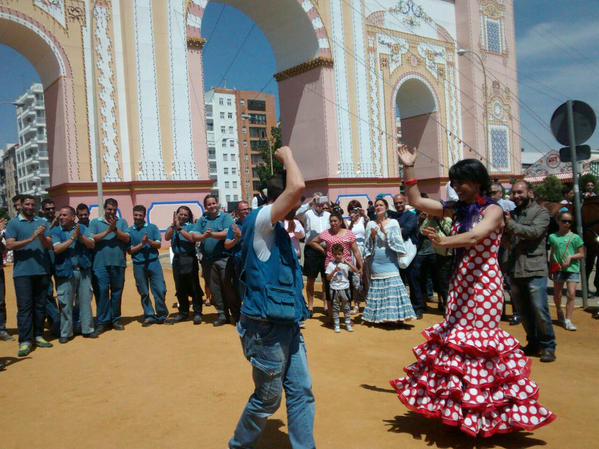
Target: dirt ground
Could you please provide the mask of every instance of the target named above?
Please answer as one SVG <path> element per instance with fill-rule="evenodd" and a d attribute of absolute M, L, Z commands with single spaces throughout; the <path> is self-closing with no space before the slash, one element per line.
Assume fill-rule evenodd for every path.
<path fill-rule="evenodd" d="M 7 364 L 6 371 L 0 372 L 0 449 L 172 449 L 225 448 L 252 388 L 250 366 L 242 355 L 234 326 L 215 328 L 211 324 L 140 327 L 141 308 L 129 267 L 123 305 L 126 328 L 124 332 L 109 331 L 96 340 L 85 340 L 79 337 L 64 346 L 56 342 L 53 349 L 36 349 L 28 358 L 16 359 L 17 342 L 0 342 L 0 359 Z M 456 430 L 407 412 L 387 382 L 402 375 L 402 368 L 414 360 L 410 349 L 422 341 L 421 330 L 441 320 L 440 314 L 428 314 L 410 330 L 394 330 L 356 325 L 355 332 L 336 334 L 322 323 L 320 314 L 308 322 L 305 331 L 317 405 L 315 432 L 318 447 L 338 449 L 455 448 L 598 448 L 599 382 L 599 323 L 581 310 L 574 317 L 580 331 L 569 332 L 557 327 L 558 361 L 551 364 L 533 363 L 533 377 L 541 387 L 541 402 L 559 416 L 557 422 L 536 432 L 495 437 L 489 440 L 473 440 Z M 288 449 L 285 407 L 282 407 L 270 420 L 259 446 L 264 449 Z M 15 304 L 10 267 L 7 274 L 8 328 L 16 334 Z M 169 304 L 173 303 L 174 289 L 171 272 L 166 270 Z M 505 327 L 519 339 L 524 336 L 521 326 Z M 214 320 L 214 308 L 207 308 L 206 321 Z"/>

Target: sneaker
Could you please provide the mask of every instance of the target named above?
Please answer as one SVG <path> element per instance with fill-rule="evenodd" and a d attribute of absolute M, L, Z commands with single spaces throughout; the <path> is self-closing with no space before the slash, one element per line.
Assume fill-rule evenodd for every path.
<path fill-rule="evenodd" d="M 339 333 L 341 332 L 340 327 L 339 325 L 335 325 L 334 328 L 335 333 Z"/>
<path fill-rule="evenodd" d="M 186 321 L 189 319 L 189 314 L 187 313 L 183 313 L 179 312 L 169 319 L 171 323 L 177 323 L 181 322 Z"/>
<path fill-rule="evenodd" d="M 30 342 L 23 342 L 19 344 L 18 357 L 25 357 L 30 354 L 32 350 L 32 346 Z"/>
<path fill-rule="evenodd" d="M 346 326 L 346 330 L 349 332 L 353 332 L 353 330 L 352 323 L 346 323 L 345 326 Z"/>
<path fill-rule="evenodd" d="M 125 326 L 119 321 L 117 321 L 112 324 L 112 326 L 113 330 L 118 331 L 123 331 L 125 330 Z"/>
<path fill-rule="evenodd" d="M 198 313 L 195 313 L 193 319 L 193 324 L 196 325 L 200 325 L 202 322 L 202 315 Z"/>
<path fill-rule="evenodd" d="M 42 348 L 52 348 L 53 346 L 54 345 L 43 338 L 44 337 L 39 336 L 35 338 L 35 343 L 37 347 Z"/>
<path fill-rule="evenodd" d="M 569 331 L 576 331 L 577 329 L 577 327 L 573 324 L 571 320 L 567 319 L 565 319 L 563 323 L 564 328 Z"/>
<path fill-rule="evenodd" d="M 511 319 L 509 320 L 509 324 L 510 326 L 519 325 L 522 321 L 520 315 L 513 315 Z"/>
<path fill-rule="evenodd" d="M 0 333 L 0 341 L 14 341 L 14 337 L 13 337 L 5 330 L 1 330 Z"/>
<path fill-rule="evenodd" d="M 224 315 L 223 316 L 219 316 L 217 320 L 213 322 L 213 326 L 216 327 L 222 326 L 228 323 L 228 322 Z"/>
<path fill-rule="evenodd" d="M 549 349 L 544 349 L 541 354 L 540 359 L 540 361 L 544 363 L 548 363 L 552 362 L 556 360 L 556 356 L 554 351 Z"/>

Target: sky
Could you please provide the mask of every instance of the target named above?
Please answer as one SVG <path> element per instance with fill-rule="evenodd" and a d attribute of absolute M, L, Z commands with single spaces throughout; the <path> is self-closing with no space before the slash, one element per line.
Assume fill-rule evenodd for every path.
<path fill-rule="evenodd" d="M 520 103 L 522 147 L 527 151 L 543 152 L 560 147 L 549 131 L 549 123 L 555 108 L 568 99 L 584 100 L 599 112 L 599 35 L 599 0 L 514 0 L 515 6 Z M 201 29 L 208 42 L 204 50 L 205 90 L 218 86 L 266 92 L 278 96 L 277 83 L 272 77 L 276 70 L 274 58 L 269 42 L 252 20 L 236 9 L 217 3 L 209 2 Z M 0 87 L 0 146 L 16 140 L 15 108 L 11 103 L 32 83 L 40 78 L 27 60 L 8 47 L 0 45 Z M 588 143 L 595 149 L 599 148 L 599 129 Z"/>

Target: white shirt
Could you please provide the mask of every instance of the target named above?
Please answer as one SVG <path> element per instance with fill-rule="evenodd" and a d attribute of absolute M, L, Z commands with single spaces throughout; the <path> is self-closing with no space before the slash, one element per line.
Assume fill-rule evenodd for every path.
<path fill-rule="evenodd" d="M 360 217 L 358 221 L 354 225 L 351 229 L 351 231 L 356 237 L 357 242 L 359 246 L 363 246 L 366 238 L 365 221 L 364 217 Z M 348 230 L 351 224 L 351 220 L 347 221 Z"/>
<path fill-rule="evenodd" d="M 272 248 L 275 242 L 274 226 L 272 224 L 272 204 L 261 207 L 256 218 L 255 225 L 253 248 L 259 260 L 266 263 L 270 257 Z"/>
<path fill-rule="evenodd" d="M 328 265 L 325 271 L 327 275 L 331 274 L 337 267 L 339 270 L 332 278 L 330 282 L 330 288 L 333 290 L 345 290 L 350 288 L 349 277 L 349 273 L 350 269 L 348 265 L 342 262 L 340 263 L 333 261 L 328 263 Z"/>
<path fill-rule="evenodd" d="M 317 215 L 313 209 L 309 209 L 305 214 L 306 226 L 306 237 L 305 241 L 306 245 L 308 244 L 321 233 L 328 229 L 329 229 L 330 225 L 329 221 L 330 213 L 325 211 L 320 215 Z"/>
<path fill-rule="evenodd" d="M 288 234 L 298 257 L 301 259 L 301 255 L 300 244 L 299 240 L 296 236 L 296 232 L 297 233 L 305 235 L 305 231 L 300 221 L 294 218 L 295 228 L 295 232 L 288 232 Z M 284 227 L 287 231 L 290 223 L 288 220 L 284 220 Z"/>

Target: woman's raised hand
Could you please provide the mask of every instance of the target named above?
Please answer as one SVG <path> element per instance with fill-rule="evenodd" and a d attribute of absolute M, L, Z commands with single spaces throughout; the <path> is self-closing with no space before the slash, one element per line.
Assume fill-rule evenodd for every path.
<path fill-rule="evenodd" d="M 416 148 L 410 149 L 407 145 L 403 144 L 398 144 L 397 152 L 399 159 L 404 166 L 413 166 L 415 162 L 416 158 Z"/>

